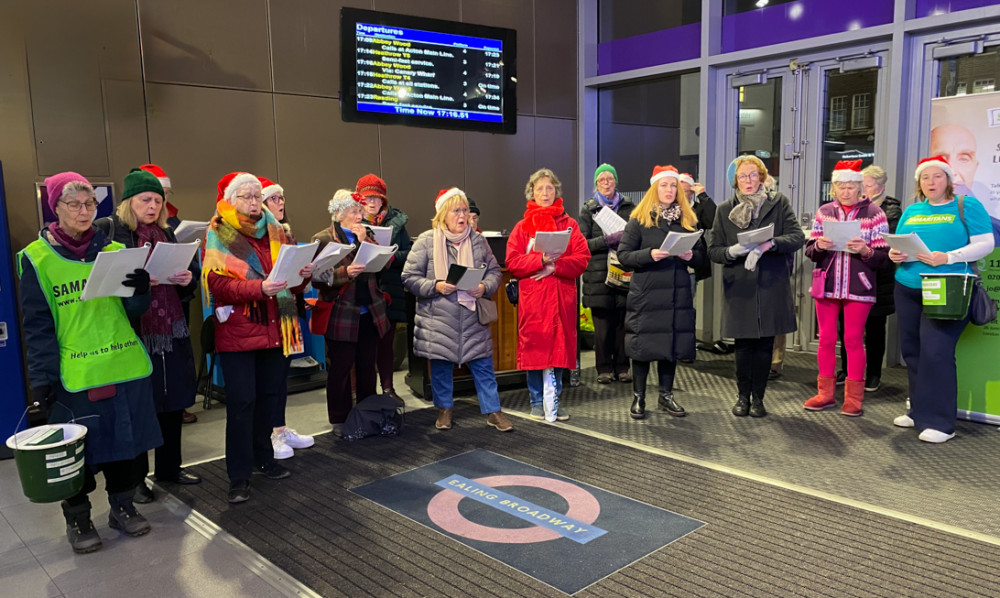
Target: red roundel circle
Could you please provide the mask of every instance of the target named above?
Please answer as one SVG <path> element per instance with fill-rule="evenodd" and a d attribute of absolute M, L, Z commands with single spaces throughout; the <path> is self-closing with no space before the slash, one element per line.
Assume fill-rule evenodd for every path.
<path fill-rule="evenodd" d="M 474 523 L 461 514 L 458 508 L 459 503 L 465 496 L 458 492 L 445 489 L 432 498 L 428 505 L 428 515 L 431 521 L 447 532 L 473 540 L 498 543 L 523 544 L 548 541 L 564 537 L 557 531 L 539 526 L 510 529 L 490 527 Z M 566 500 L 569 507 L 566 516 L 586 524 L 594 524 L 600 513 L 600 503 L 589 491 L 571 483 L 546 477 L 522 475 L 504 475 L 471 479 L 475 483 L 494 488 L 505 486 L 522 486 L 544 489 L 556 493 Z"/>

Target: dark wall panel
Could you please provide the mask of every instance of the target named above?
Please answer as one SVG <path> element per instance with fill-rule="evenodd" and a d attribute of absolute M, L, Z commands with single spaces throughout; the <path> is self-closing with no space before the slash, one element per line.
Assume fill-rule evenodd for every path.
<path fill-rule="evenodd" d="M 644 191 L 649 187 L 648 182 L 652 169 L 642 162 L 641 133 L 642 127 L 637 125 L 627 125 L 601 122 L 599 132 L 600 162 L 613 164 L 618 174 L 618 186 L 621 191 Z M 584 180 L 592 183 L 593 177 L 593 172 L 589 172 Z M 593 186 L 589 185 L 584 191 L 589 197 L 592 193 Z"/>
<path fill-rule="evenodd" d="M 217 181 L 231 171 L 246 171 L 263 175 L 276 173 L 275 130 L 272 101 L 270 94 L 250 93 L 230 90 L 150 83 L 147 87 L 148 119 L 151 160 L 164 168 L 171 178 L 175 195 L 175 204 L 187 219 L 206 220 L 214 210 Z"/>
<path fill-rule="evenodd" d="M 533 0 L 465 0 L 462 4 L 463 22 L 515 29 L 517 33 L 517 111 L 522 114 L 533 114 L 535 110 L 534 80 L 535 76 L 534 29 Z"/>
<path fill-rule="evenodd" d="M 465 165 L 466 191 L 482 211 L 480 225 L 483 230 L 511 230 L 524 212 L 524 186 L 530 173 L 535 170 L 534 150 L 535 138 L 535 118 L 522 116 L 518 120 L 518 132 L 515 136 L 478 133 L 465 133 Z"/>
<path fill-rule="evenodd" d="M 461 0 L 373 0 L 373 10 L 384 12 L 396 13 L 456 21 L 461 20 Z"/>
<path fill-rule="evenodd" d="M 271 84 L 266 2 L 262 0 L 158 0 L 139 2 L 139 19 L 146 76 L 148 81 L 193 84 L 243 89 L 272 90 Z"/>
<path fill-rule="evenodd" d="M 285 190 L 288 213 L 296 237 L 301 241 L 307 241 L 309 236 L 328 225 L 330 218 L 327 208 L 328 202 L 338 188 L 354 188 L 358 178 L 367 172 L 379 170 L 379 146 L 376 127 L 368 124 L 343 123 L 339 115 L 339 101 L 332 99 L 285 95 L 275 95 L 275 122 L 278 162 L 277 181 Z"/>
<path fill-rule="evenodd" d="M 576 147 L 576 124 L 574 120 L 544 118 L 535 118 L 535 167 L 532 172 L 538 168 L 547 167 L 554 171 L 562 183 L 565 208 L 574 218 L 578 216 L 580 203 Z M 528 179 L 530 172 L 524 174 L 522 186 Z"/>
<path fill-rule="evenodd" d="M 572 0 L 535 0 L 535 56 L 539 57 L 535 64 L 536 115 L 576 118 L 577 107 L 576 103 L 578 62 L 576 50 L 577 20 L 576 2 Z"/>

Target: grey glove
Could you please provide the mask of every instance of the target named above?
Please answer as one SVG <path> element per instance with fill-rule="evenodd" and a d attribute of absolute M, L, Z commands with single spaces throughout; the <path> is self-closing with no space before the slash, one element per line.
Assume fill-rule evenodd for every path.
<path fill-rule="evenodd" d="M 616 250 L 621 239 L 624 231 L 618 231 L 613 233 L 607 234 L 604 236 L 607 246 L 611 249 Z"/>
<path fill-rule="evenodd" d="M 751 248 L 737 243 L 729 247 L 727 251 L 730 257 L 734 259 L 748 254 L 750 252 Z"/>
<path fill-rule="evenodd" d="M 760 247 L 756 247 L 748 253 L 745 261 L 744 266 L 747 270 L 752 272 L 756 270 L 756 267 L 759 259 L 763 252 Z"/>

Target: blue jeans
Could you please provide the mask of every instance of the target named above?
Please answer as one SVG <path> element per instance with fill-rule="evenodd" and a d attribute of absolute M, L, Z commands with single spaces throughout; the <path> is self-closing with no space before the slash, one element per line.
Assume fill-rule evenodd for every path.
<path fill-rule="evenodd" d="M 530 406 L 543 406 L 543 374 L 544 370 L 526 370 L 526 380 L 530 398 Z M 562 379 L 564 368 L 554 368 L 556 383 L 556 395 L 561 396 L 563 385 Z"/>
<path fill-rule="evenodd" d="M 473 377 L 481 412 L 487 414 L 501 411 L 501 407 L 493 364 L 491 356 L 470 361 L 467 365 Z M 453 372 L 455 364 L 446 360 L 430 359 L 431 386 L 433 395 L 433 401 L 436 407 L 444 409 L 449 409 L 453 407 Z"/>

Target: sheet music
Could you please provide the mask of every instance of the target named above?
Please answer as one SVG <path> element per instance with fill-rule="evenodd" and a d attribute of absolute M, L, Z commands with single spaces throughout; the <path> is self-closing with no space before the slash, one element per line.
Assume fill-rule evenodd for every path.
<path fill-rule="evenodd" d="M 672 256 L 680 255 L 693 249 L 697 242 L 702 236 L 704 232 L 703 229 L 688 233 L 681 233 L 674 231 L 669 232 L 659 249 L 662 251 L 666 251 Z"/>
<path fill-rule="evenodd" d="M 904 262 L 909 262 L 918 261 L 915 254 L 931 254 L 931 249 L 930 251 L 917 233 L 913 232 L 906 234 L 883 234 L 882 236 L 891 248 L 908 255 Z"/>
<path fill-rule="evenodd" d="M 318 240 L 306 245 L 282 245 L 277 258 L 267 278 L 268 281 L 286 282 L 288 288 L 296 287 L 302 283 L 303 279 L 299 273 L 306 265 L 310 264 L 316 253 L 319 244 Z"/>
<path fill-rule="evenodd" d="M 178 243 L 187 243 L 197 239 L 203 238 L 209 222 L 183 220 L 174 231 Z"/>
<path fill-rule="evenodd" d="M 603 206 L 601 210 L 593 217 L 594 222 L 600 226 L 605 235 L 623 231 L 626 225 L 626 221 L 615 212 L 607 206 Z"/>
<path fill-rule="evenodd" d="M 127 275 L 138 269 L 143 268 L 150 251 L 150 246 L 147 242 L 143 247 L 114 251 L 100 252 L 97 257 L 80 297 L 81 301 L 104 297 L 130 297 L 134 295 L 135 289 L 131 287 L 126 287 L 122 285 Z"/>
<path fill-rule="evenodd" d="M 152 278 L 157 278 L 160 284 L 174 285 L 168 279 L 179 272 L 189 270 L 191 262 L 201 243 L 200 238 L 190 243 L 169 243 L 163 242 L 157 243 L 152 250 L 146 263 L 145 268 Z"/>
<path fill-rule="evenodd" d="M 314 274 L 315 278 L 335 268 L 354 249 L 353 245 L 330 242 L 319 253 L 313 261 L 315 267 Z"/>
<path fill-rule="evenodd" d="M 381 271 L 392 257 L 398 248 L 396 245 L 384 246 L 374 244 L 364 241 L 361 245 L 352 264 L 360 264 L 365 265 L 365 272 L 376 272 Z"/>
<path fill-rule="evenodd" d="M 457 290 L 468 291 L 479 285 L 483 280 L 486 270 L 485 268 L 468 268 L 456 284 Z"/>
<path fill-rule="evenodd" d="M 847 242 L 852 239 L 860 237 L 861 233 L 861 222 L 858 220 L 845 221 L 829 220 L 822 221 L 823 231 L 823 236 L 834 242 L 834 251 L 846 251 L 850 253 L 857 253 L 847 248 Z"/>
<path fill-rule="evenodd" d="M 386 246 L 390 244 L 393 230 L 392 226 L 382 226 L 366 225 L 372 232 L 378 245 Z"/>
<path fill-rule="evenodd" d="M 552 232 L 537 232 L 534 238 L 534 250 L 548 255 L 560 255 L 566 251 L 570 238 L 571 228 L 564 231 Z"/>
<path fill-rule="evenodd" d="M 774 224 L 772 223 L 765 227 L 749 231 L 738 233 L 738 243 L 744 246 L 758 245 L 773 239 L 774 233 Z"/>

